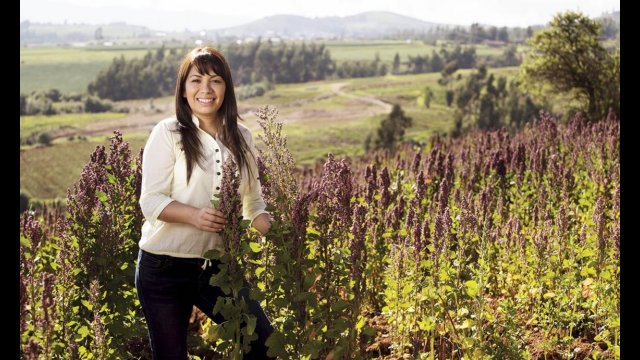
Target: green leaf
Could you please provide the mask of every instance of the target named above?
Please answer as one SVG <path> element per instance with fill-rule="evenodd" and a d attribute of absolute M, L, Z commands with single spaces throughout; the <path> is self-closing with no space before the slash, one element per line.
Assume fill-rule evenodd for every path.
<path fill-rule="evenodd" d="M 219 194 L 213 194 L 211 201 L 210 199 L 211 204 L 214 209 L 218 209 L 220 201 L 220 199 Z"/>
<path fill-rule="evenodd" d="M 217 249 L 214 249 L 206 251 L 203 257 L 207 259 L 216 259 L 216 260 L 220 259 L 221 255 L 221 251 Z"/>
<path fill-rule="evenodd" d="M 336 312 L 339 312 L 345 309 L 350 305 L 347 301 L 340 299 L 338 299 L 335 303 L 331 305 L 331 309 Z"/>
<path fill-rule="evenodd" d="M 579 253 L 579 257 L 586 258 L 591 257 L 595 255 L 595 253 L 592 248 L 584 248 L 580 254 Z"/>
<path fill-rule="evenodd" d="M 469 296 L 473 297 L 474 296 L 478 293 L 478 285 L 476 281 L 474 280 L 470 280 L 465 282 L 466 292 Z"/>
<path fill-rule="evenodd" d="M 318 359 L 320 355 L 319 353 L 324 348 L 323 343 L 317 340 L 311 340 L 306 343 L 303 346 L 301 350 L 301 354 L 305 354 L 308 356 L 301 357 L 301 360 L 314 359 Z"/>
<path fill-rule="evenodd" d="M 246 331 L 249 336 L 253 334 L 256 326 L 257 320 L 256 316 L 252 315 L 247 315 L 247 322 Z"/>
<path fill-rule="evenodd" d="M 596 273 L 595 269 L 589 266 L 585 266 L 581 268 L 580 275 L 584 277 L 586 277 L 590 275 L 596 275 Z"/>
<path fill-rule="evenodd" d="M 212 323 L 209 328 L 207 334 L 208 340 L 212 342 L 214 342 L 220 338 L 222 330 L 222 326 L 218 324 Z"/>
<path fill-rule="evenodd" d="M 405 296 L 409 294 L 414 287 L 413 288 L 413 284 L 409 284 L 409 283 L 405 285 L 402 290 L 402 295 Z"/>
<path fill-rule="evenodd" d="M 96 191 L 96 196 L 100 201 L 101 203 L 106 204 L 108 200 L 108 198 L 107 194 L 101 191 Z"/>
<path fill-rule="evenodd" d="M 78 329 L 76 335 L 77 335 L 75 340 L 77 341 L 81 341 L 82 340 L 90 334 L 90 332 L 87 326 L 82 326 L 82 327 Z"/>
<path fill-rule="evenodd" d="M 28 238 L 24 236 L 20 236 L 20 244 L 26 247 L 30 247 L 30 242 Z"/>
<path fill-rule="evenodd" d="M 286 341 L 283 334 L 276 330 L 268 337 L 265 343 L 268 348 L 267 355 L 271 357 L 286 358 L 290 358 L 285 350 L 285 345 Z"/>
<path fill-rule="evenodd" d="M 93 305 L 86 300 L 82 299 L 84 300 L 81 300 L 82 305 L 84 305 L 88 310 L 92 311 L 93 309 Z"/>
<path fill-rule="evenodd" d="M 432 330 L 435 326 L 435 324 L 432 319 L 431 317 L 427 317 L 418 322 L 419 329 L 424 331 L 428 331 Z"/>
<path fill-rule="evenodd" d="M 262 249 L 262 248 L 261 244 L 255 242 L 251 242 L 250 241 L 249 246 L 252 252 L 257 253 L 261 251 Z"/>
<path fill-rule="evenodd" d="M 109 173 L 107 173 L 107 179 L 108 183 L 116 185 L 115 184 L 117 183 L 117 179 L 116 178 L 113 174 Z"/>
<path fill-rule="evenodd" d="M 217 299 L 212 311 L 213 314 L 217 314 L 220 310 L 221 308 L 224 304 L 224 298 L 220 296 Z"/>

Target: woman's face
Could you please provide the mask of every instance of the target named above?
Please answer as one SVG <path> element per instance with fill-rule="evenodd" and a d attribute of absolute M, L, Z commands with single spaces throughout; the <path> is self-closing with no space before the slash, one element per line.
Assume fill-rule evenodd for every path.
<path fill-rule="evenodd" d="M 208 74 L 200 74 L 195 66 L 192 66 L 187 76 L 185 87 L 184 96 L 187 100 L 189 106 L 194 114 L 201 120 L 216 120 L 218 111 L 224 100 L 226 85 L 222 77 L 216 74 L 212 71 Z"/>

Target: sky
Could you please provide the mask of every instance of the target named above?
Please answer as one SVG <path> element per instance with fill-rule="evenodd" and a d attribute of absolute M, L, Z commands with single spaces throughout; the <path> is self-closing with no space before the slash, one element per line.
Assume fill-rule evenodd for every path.
<path fill-rule="evenodd" d="M 604 12 L 620 11 L 620 0 L 415 0 L 199 0 L 178 1 L 174 0 L 20 0 L 20 21 L 28 20 L 33 22 L 103 24 L 114 22 L 126 22 L 130 24 L 146 26 L 154 30 L 171 31 L 214 29 L 244 24 L 267 16 L 281 14 L 299 15 L 308 17 L 347 16 L 368 11 L 388 11 L 426 21 L 443 24 L 464 25 L 478 24 L 509 27 L 547 24 L 557 13 L 571 10 L 580 12 L 590 17 L 598 17 Z"/>

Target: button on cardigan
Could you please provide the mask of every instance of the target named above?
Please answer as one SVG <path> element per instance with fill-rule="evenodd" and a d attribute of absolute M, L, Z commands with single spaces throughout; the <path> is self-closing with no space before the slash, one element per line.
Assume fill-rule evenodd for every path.
<path fill-rule="evenodd" d="M 161 121 L 153 128 L 144 148 L 142 164 L 142 183 L 139 203 L 145 219 L 139 244 L 140 248 L 151 253 L 189 258 L 203 257 L 205 252 L 214 248 L 223 250 L 222 239 L 218 233 L 200 230 L 189 224 L 165 222 L 157 218 L 165 207 L 174 200 L 197 208 L 210 207 L 213 194 L 219 193 L 222 175 L 222 164 L 232 154 L 225 146 L 200 128 L 198 134 L 203 148 L 204 160 L 194 165 L 190 180 L 187 184 L 187 164 L 185 155 L 180 145 L 181 136 L 178 130 L 179 124 L 175 116 Z M 241 196 L 243 218 L 252 221 L 260 214 L 266 213 L 255 158 L 257 154 L 251 133 L 244 125 L 238 123 L 238 128 L 253 155 L 248 157 L 248 165 L 251 170 L 252 182 L 247 171 L 242 171 L 239 192 Z M 193 115 L 192 121 L 199 127 L 199 119 Z"/>

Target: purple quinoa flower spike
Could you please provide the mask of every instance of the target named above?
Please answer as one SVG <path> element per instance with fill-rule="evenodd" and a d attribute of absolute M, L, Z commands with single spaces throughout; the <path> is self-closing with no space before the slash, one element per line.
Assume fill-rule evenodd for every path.
<path fill-rule="evenodd" d="M 240 184 L 238 169 L 237 164 L 230 156 L 223 164 L 221 188 L 220 191 L 220 197 L 219 210 L 223 212 L 227 221 L 223 235 L 225 250 L 235 257 L 238 253 L 240 245 L 240 220 L 242 212 L 240 197 L 238 191 Z"/>

